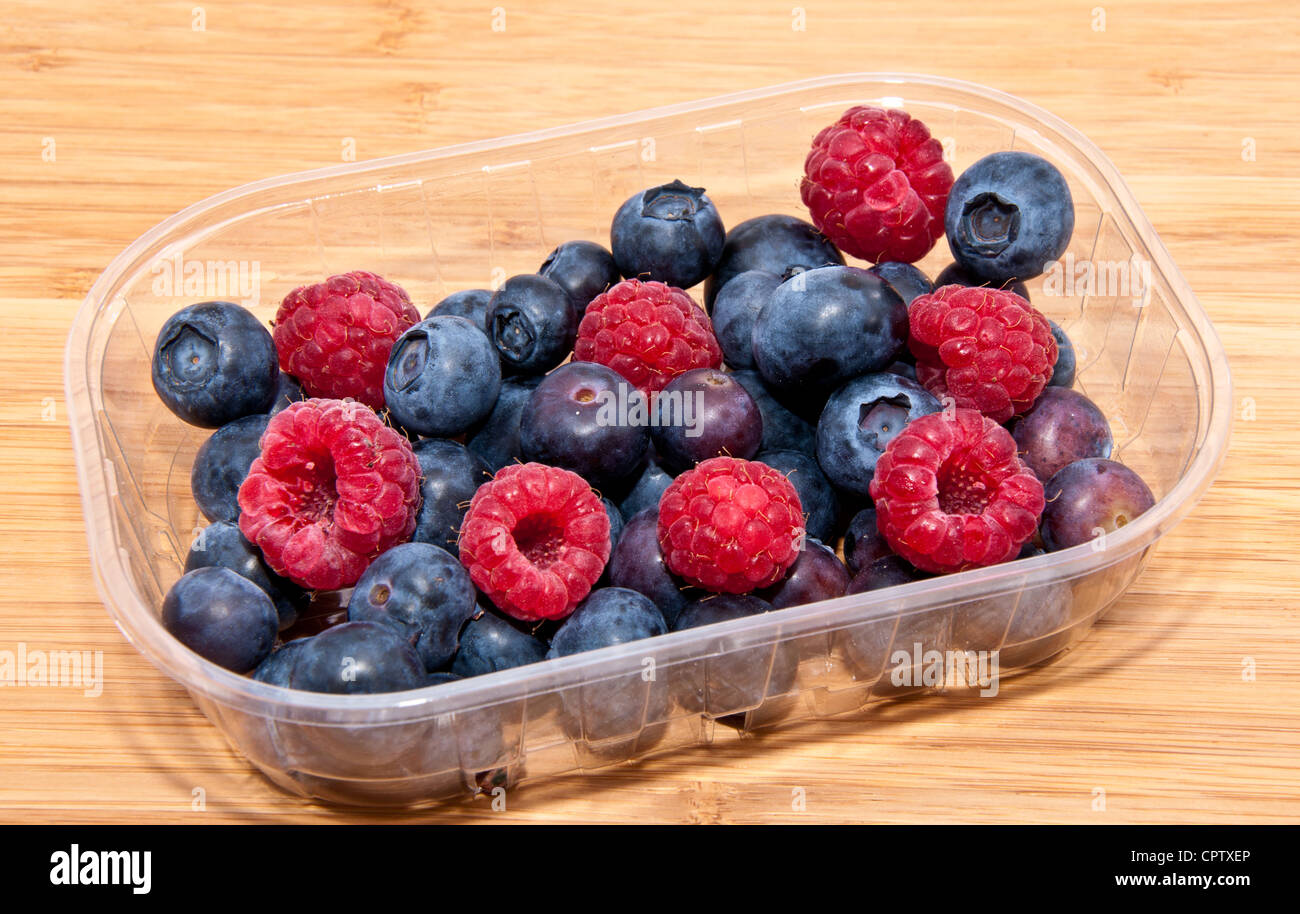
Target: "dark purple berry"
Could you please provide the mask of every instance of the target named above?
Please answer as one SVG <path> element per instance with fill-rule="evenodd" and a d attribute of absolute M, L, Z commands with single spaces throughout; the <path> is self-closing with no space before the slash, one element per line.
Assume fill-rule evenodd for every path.
<path fill-rule="evenodd" d="M 533 391 L 523 409 L 520 421 L 520 447 L 525 460 L 545 463 L 575 472 L 598 488 L 626 478 L 639 469 L 649 443 L 649 430 L 639 421 L 632 421 L 631 411 L 617 408 L 641 395 L 613 369 L 594 362 L 570 362 L 551 372 Z"/>
<path fill-rule="evenodd" d="M 1044 545 L 1050 553 L 1095 540 L 1099 536 L 1113 532 L 1130 523 L 1154 505 L 1155 499 L 1147 485 L 1134 471 L 1112 460 L 1101 458 L 1088 458 L 1071 463 L 1054 474 L 1044 486 L 1045 505 L 1040 528 Z"/>
<path fill-rule="evenodd" d="M 746 389 L 728 374 L 718 369 L 701 368 L 684 372 L 673 379 L 657 395 L 654 401 L 655 419 L 651 428 L 651 437 L 662 462 L 671 472 L 681 472 L 706 459 L 723 455 L 748 460 L 757 452 L 762 440 L 762 417 L 758 407 Z"/>
<path fill-rule="evenodd" d="M 1113 444 L 1112 434 L 1105 416 L 1095 404 L 1082 394 L 1065 387 L 1047 387 L 1029 410 L 1011 426 L 1012 435 L 1017 444 L 1019 456 L 1042 481 L 1046 481 L 1066 465 L 1080 459 L 1110 456 Z"/>
<path fill-rule="evenodd" d="M 847 593 L 851 578 L 848 570 L 831 548 L 810 537 L 806 541 L 803 549 L 783 580 L 761 592 L 761 596 L 770 602 L 774 609 L 807 604 L 840 597 Z"/>

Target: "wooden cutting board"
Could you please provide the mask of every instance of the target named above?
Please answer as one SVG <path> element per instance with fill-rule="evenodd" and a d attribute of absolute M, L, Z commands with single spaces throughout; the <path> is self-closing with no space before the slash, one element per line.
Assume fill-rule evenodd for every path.
<path fill-rule="evenodd" d="M 712 0 L 662 6 L 610 1 L 594 14 L 576 4 L 350 3 L 323 9 L 253 2 L 112 4 L 72 0 L 57 5 L 7 2 L 0 17 L 0 322 L 0 648 L 102 650 L 105 685 L 97 697 L 72 689 L 0 688 L 0 820 L 23 822 L 210 822 L 363 820 L 534 822 L 1216 822 L 1300 820 L 1300 598 L 1297 594 L 1297 422 L 1300 144 L 1294 88 L 1300 72 L 1300 36 L 1291 3 L 1147 2 L 1063 7 L 1015 0 L 989 15 L 936 2 L 783 4 Z M 72 315 L 97 274 L 137 235 L 183 206 L 235 184 L 304 168 L 480 139 L 817 75 L 856 70 L 925 72 L 969 79 L 1031 99 L 1083 130 L 1114 159 L 1215 322 L 1233 363 L 1237 420 L 1220 480 L 1184 524 L 1162 541 L 1149 568 L 1081 646 L 1032 676 L 1006 683 L 997 700 L 940 697 L 882 708 L 868 717 L 804 725 L 515 791 L 501 812 L 479 799 L 403 816 L 335 811 L 282 794 L 231 751 L 182 690 L 139 656 L 106 617 L 91 579 L 63 400 L 61 352 Z"/>

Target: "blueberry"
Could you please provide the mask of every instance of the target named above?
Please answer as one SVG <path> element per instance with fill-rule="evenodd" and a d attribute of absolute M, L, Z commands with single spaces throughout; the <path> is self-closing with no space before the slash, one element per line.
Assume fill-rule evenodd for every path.
<path fill-rule="evenodd" d="M 909 612 L 900 616 L 884 616 L 866 623 L 841 630 L 835 634 L 835 651 L 843 655 L 856 681 L 875 682 L 872 698 L 916 690 L 924 684 L 923 676 L 929 663 L 924 657 L 930 651 L 944 652 L 949 642 L 949 620 L 952 613 L 945 608 L 933 610 Z M 850 587 L 850 593 L 861 592 Z"/>
<path fill-rule="evenodd" d="M 847 593 L 854 594 L 877 590 L 908 583 L 919 579 L 919 573 L 908 563 L 897 556 L 890 555 L 878 559 L 861 568 L 851 579 Z"/>
<path fill-rule="evenodd" d="M 271 407 L 279 376 L 278 360 L 271 334 L 248 309 L 229 302 L 212 301 L 194 304 L 180 310 L 165 322 L 155 342 L 151 370 L 153 387 L 166 406 L 184 422 L 203 427 L 216 428 L 250 414 L 265 413 Z"/>
<path fill-rule="evenodd" d="M 725 230 L 715 207 L 702 188 L 691 187 L 676 179 L 671 183 L 647 189 L 633 195 L 617 211 L 611 226 L 611 251 L 623 277 L 657 281 L 686 290 L 704 280 L 713 270 L 722 254 L 725 238 Z"/>
<path fill-rule="evenodd" d="M 611 253 L 600 245 L 593 242 L 579 240 L 567 242 L 554 249 L 547 257 L 539 270 L 539 274 L 554 281 L 564 289 L 573 303 L 580 321 L 590 301 L 622 279 L 619 269 Z"/>
<path fill-rule="evenodd" d="M 999 662 L 1003 668 L 1022 665 L 1023 658 L 1014 658 L 1008 648 L 1052 635 L 1068 624 L 1073 604 L 1073 592 L 1068 582 L 1057 583 L 1001 594 L 959 605 L 953 615 L 952 634 L 953 647 L 962 650 L 987 651 L 1003 651 Z"/>
<path fill-rule="evenodd" d="M 843 540 L 843 550 L 849 571 L 854 574 L 879 559 L 892 555 L 892 551 L 884 537 L 878 529 L 876 512 L 874 508 L 865 508 L 858 512 L 850 522 Z"/>
<path fill-rule="evenodd" d="M 473 431 L 467 442 L 467 447 L 481 458 L 493 473 L 521 458 L 522 454 L 519 441 L 519 426 L 523 409 L 533 391 L 542 380 L 541 374 L 504 378 L 497 401 L 487 419 Z"/>
<path fill-rule="evenodd" d="M 628 520 L 618 543 L 612 552 L 608 567 L 610 583 L 615 588 L 628 588 L 644 594 L 657 606 L 665 620 L 671 625 L 682 609 L 692 598 L 691 591 L 667 569 L 659 546 L 657 533 L 658 513 L 657 506 L 642 511 Z"/>
<path fill-rule="evenodd" d="M 616 544 L 625 526 L 625 521 L 623 516 L 618 507 L 608 497 L 602 497 L 601 500 L 610 522 L 610 528 L 611 550 Z"/>
<path fill-rule="evenodd" d="M 1069 186 L 1057 168 L 1039 156 L 1019 151 L 1000 151 L 981 158 L 958 177 L 950 191 L 944 214 L 946 236 L 955 260 L 968 272 L 983 282 L 1001 284 L 1009 280 L 1025 280 L 1038 276 L 1065 252 L 1073 232 L 1075 213 Z"/>
<path fill-rule="evenodd" d="M 557 466 L 579 474 L 598 488 L 638 471 L 649 443 L 649 432 L 644 422 L 634 421 L 630 409 L 624 412 L 618 409 L 619 402 L 630 403 L 640 395 L 618 373 L 603 365 L 592 362 L 571 362 L 551 372 L 533 391 L 523 409 L 520 422 L 520 446 L 525 459 Z"/>
<path fill-rule="evenodd" d="M 1010 280 L 996 284 L 986 280 L 982 280 L 969 273 L 959 264 L 954 262 L 943 269 L 935 279 L 934 287 L 938 288 L 947 285 L 957 285 L 967 287 L 994 286 L 1008 290 L 1028 300 L 1030 299 L 1029 289 L 1023 282 Z"/>
<path fill-rule="evenodd" d="M 895 374 L 914 382 L 918 381 L 917 380 L 915 364 L 900 360 L 893 363 L 884 370 L 889 373 Z"/>
<path fill-rule="evenodd" d="M 771 293 L 754 326 L 753 342 L 756 367 L 774 393 L 796 394 L 800 399 L 815 402 L 858 374 L 879 371 L 894 361 L 906 342 L 909 312 L 898 294 L 878 276 L 860 268 L 839 266 L 816 269 L 792 277 Z"/>
<path fill-rule="evenodd" d="M 703 460 L 724 455 L 747 460 L 758 451 L 762 438 L 762 417 L 757 405 L 746 389 L 725 372 L 710 367 L 685 371 L 666 384 L 655 399 L 651 438 L 665 468 L 674 473 L 683 471 Z"/>
<path fill-rule="evenodd" d="M 668 706 L 667 691 L 657 679 L 644 680 L 640 666 L 635 672 L 601 679 L 563 694 L 564 726 L 571 736 L 597 742 L 641 736 L 640 742 L 654 742 L 662 735 L 662 728 L 652 725 L 665 719 Z M 635 591 L 617 587 L 605 587 L 590 594 L 562 624 L 552 640 L 547 658 L 556 658 L 649 638 L 668 632 L 661 612 L 650 599 Z"/>
<path fill-rule="evenodd" d="M 415 530 L 411 538 L 413 542 L 427 543 L 444 549 L 458 556 L 458 534 L 469 503 L 478 486 L 490 479 L 490 470 L 481 458 L 457 442 L 445 439 L 429 438 L 418 442 L 412 447 L 421 472 L 420 494 L 421 501 Z"/>
<path fill-rule="evenodd" d="M 301 401 L 307 398 L 299 382 L 292 376 L 284 372 L 279 372 L 271 406 L 269 410 L 269 415 L 275 415 L 292 403 Z"/>
<path fill-rule="evenodd" d="M 803 605 L 840 597 L 846 594 L 851 578 L 849 571 L 831 548 L 814 538 L 808 537 L 800 554 L 782 581 L 762 591 L 760 595 L 769 602 L 774 609 Z"/>
<path fill-rule="evenodd" d="M 485 289 L 469 289 L 452 293 L 433 306 L 427 316 L 456 316 L 466 318 L 486 334 L 490 332 L 488 321 L 488 312 L 493 292 Z"/>
<path fill-rule="evenodd" d="M 471 677 L 539 662 L 545 659 L 548 648 L 544 642 L 520 630 L 493 612 L 484 611 L 482 615 L 468 624 L 460 640 L 460 646 L 452 666 L 452 672 L 462 677 Z"/>
<path fill-rule="evenodd" d="M 741 646 L 735 636 L 717 638 L 709 647 L 709 658 L 702 663 L 684 665 L 674 690 L 685 708 L 715 717 L 730 715 L 757 707 L 768 696 L 785 694 L 792 688 L 797 667 L 797 655 L 788 643 L 764 644 L 754 647 Z M 770 610 L 772 605 L 757 597 L 750 595 L 718 594 L 695 601 L 684 608 L 673 627 L 675 632 L 759 615 Z"/>
<path fill-rule="evenodd" d="M 571 353 L 577 336 L 578 312 L 566 291 L 551 279 L 533 273 L 510 277 L 493 296 L 488 317 L 491 337 L 502 363 L 508 370 L 522 374 L 542 374 L 560 364 Z"/>
<path fill-rule="evenodd" d="M 203 529 L 189 551 L 184 568 L 188 572 L 207 567 L 220 567 L 229 569 L 259 587 L 271 598 L 278 615 L 278 628 L 282 630 L 296 622 L 299 604 L 306 597 L 302 590 L 292 582 L 275 574 L 265 563 L 259 550 L 246 539 L 234 521 L 218 521 Z"/>
<path fill-rule="evenodd" d="M 921 270 L 909 263 L 889 261 L 877 264 L 869 268 L 868 272 L 874 273 L 887 283 L 909 307 L 916 297 L 932 292 L 935 287 Z"/>
<path fill-rule="evenodd" d="M 1076 375 L 1076 354 L 1071 341 L 1065 331 L 1058 325 L 1049 319 L 1049 324 L 1058 346 L 1058 354 L 1053 374 L 1048 383 L 1048 387 L 1056 387 L 1069 388 L 1073 386 Z"/>
<path fill-rule="evenodd" d="M 1105 458 L 1087 458 L 1070 463 L 1054 474 L 1044 486 L 1046 506 L 1041 519 L 1041 533 L 1044 546 L 1049 552 L 1064 549 L 1094 540 L 1097 536 L 1112 533 L 1131 522 L 1154 505 L 1155 499 L 1147 485 L 1135 472 L 1119 463 Z"/>
<path fill-rule="evenodd" d="M 420 435 L 448 437 L 460 434 L 491 413 L 501 386 L 500 364 L 490 340 L 468 319 L 451 316 L 433 316 L 408 328 L 392 347 L 384 379 L 385 403 L 392 415 L 403 427 Z"/>
<path fill-rule="evenodd" d="M 552 639 L 547 657 L 561 657 L 634 641 L 667 633 L 668 629 L 662 613 L 650 598 L 632 589 L 621 587 L 606 587 L 595 591 L 586 598 L 563 623 Z"/>
<path fill-rule="evenodd" d="M 454 673 L 441 671 L 438 671 L 427 674 L 425 685 L 432 686 L 444 684 L 461 680 L 463 677 Z"/>
<path fill-rule="evenodd" d="M 1113 444 L 1112 434 L 1105 416 L 1095 404 L 1082 394 L 1068 388 L 1047 387 L 1024 416 L 1013 421 L 1011 432 L 1016 442 L 1019 456 L 1042 481 L 1046 481 L 1066 465 L 1080 459 L 1110 456 Z"/>
<path fill-rule="evenodd" d="M 477 593 L 467 571 L 449 552 L 426 543 L 405 543 L 389 549 L 372 562 L 357 582 L 348 606 L 349 622 L 375 622 L 388 626 L 414 647 L 426 670 L 435 670 L 448 664 L 456 653 L 462 627 L 475 614 Z"/>
<path fill-rule="evenodd" d="M 341 694 L 371 694 L 416 689 L 426 684 L 427 673 L 418 655 L 402 635 L 385 625 L 367 621 L 349 621 L 326 630 L 310 638 L 295 658 L 290 675 L 290 687 L 306 691 Z"/>
<path fill-rule="evenodd" d="M 733 368 L 745 369 L 754 367 L 753 346 L 753 327 L 763 305 L 771 294 L 783 281 L 779 275 L 759 270 L 751 270 L 737 275 L 720 291 L 713 304 L 712 313 L 713 327 L 726 363 Z"/>
<path fill-rule="evenodd" d="M 748 391 L 758 407 L 761 415 L 763 430 L 761 450 L 796 450 L 809 455 L 815 455 L 815 427 L 789 409 L 773 396 L 757 372 L 745 370 L 731 372 L 731 377 Z"/>
<path fill-rule="evenodd" d="M 817 425 L 817 460 L 832 483 L 841 489 L 862 496 L 868 496 L 877 461 L 889 442 L 893 440 L 906 424 L 921 416 L 941 411 L 943 405 L 920 385 L 897 374 L 882 372 L 864 375 L 849 382 L 833 394 L 827 402 Z"/>
<path fill-rule="evenodd" d="M 834 537 L 840 507 L 838 499 L 830 481 L 823 472 L 815 459 L 797 451 L 787 450 L 761 451 L 755 459 L 771 467 L 786 476 L 797 492 L 805 520 L 806 533 L 808 537 L 825 541 Z"/>
<path fill-rule="evenodd" d="M 769 214 L 747 220 L 737 225 L 727 233 L 721 257 L 705 288 L 705 306 L 712 309 L 719 293 L 734 277 L 746 271 L 761 270 L 776 274 L 784 279 L 796 273 L 827 266 L 844 265 L 844 258 L 837 248 L 811 224 L 795 217 L 781 214 Z"/>
<path fill-rule="evenodd" d="M 657 510 L 661 497 L 673 480 L 673 476 L 655 462 L 650 462 L 627 495 L 619 504 L 620 513 L 627 520 L 646 509 Z"/>
<path fill-rule="evenodd" d="M 307 644 L 309 639 L 301 638 L 286 643 L 268 656 L 254 671 L 253 678 L 258 681 L 286 688 L 290 688 L 290 679 L 294 663 L 302 648 Z"/>
<path fill-rule="evenodd" d="M 224 425 L 211 435 L 198 450 L 191 471 L 191 492 L 202 514 L 210 521 L 233 520 L 239 516 L 238 492 L 254 459 L 260 455 L 260 439 L 266 428 L 270 417 L 264 413 L 241 418 Z"/>
<path fill-rule="evenodd" d="M 161 620 L 165 629 L 189 648 L 213 663 L 238 673 L 254 670 L 270 653 L 275 642 L 279 619 L 270 597 L 254 583 L 225 567 L 204 567 L 184 574 L 169 590 L 163 602 Z"/>

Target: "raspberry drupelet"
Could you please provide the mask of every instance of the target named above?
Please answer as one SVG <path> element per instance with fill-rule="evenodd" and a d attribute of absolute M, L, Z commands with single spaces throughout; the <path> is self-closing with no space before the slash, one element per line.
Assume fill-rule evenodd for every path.
<path fill-rule="evenodd" d="M 957 409 L 951 412 L 932 413 L 913 420 L 891 441 L 878 461 L 870 490 L 876 508 L 878 530 L 897 554 L 924 571 L 943 573 L 996 564 L 1016 557 L 1022 545 L 1032 537 L 1044 508 L 1043 484 L 1017 456 L 1017 445 L 1008 431 L 974 409 Z"/>
<path fill-rule="evenodd" d="M 974 408 L 1001 424 L 1030 408 L 1052 377 L 1059 350 L 1048 320 L 1020 295 L 1006 290 L 948 285 L 914 299 L 909 314 L 909 347 L 916 360 L 917 380 L 939 400 L 951 396 L 958 408 Z"/>
<path fill-rule="evenodd" d="M 569 615 L 599 579 L 611 552 L 609 518 L 600 499 L 583 478 L 570 471 L 538 463 L 508 465 L 476 490 L 462 524 L 458 552 L 474 583 L 500 610 L 519 620 L 561 619 Z"/>
<path fill-rule="evenodd" d="M 386 425 L 367 405 L 350 400 L 313 399 L 293 403 L 271 418 L 260 440 L 260 450 L 239 490 L 239 527 L 245 537 L 259 547 L 271 569 L 306 588 L 329 591 L 354 584 L 374 558 L 393 545 L 406 541 L 414 530 L 419 502 L 419 466 L 408 440 Z"/>
<path fill-rule="evenodd" d="M 658 282 L 629 279 L 617 284 L 591 301 L 580 324 L 573 355 L 576 360 L 598 362 L 614 370 L 645 394 L 656 393 L 680 373 L 697 368 L 719 368 L 722 363 L 722 354 L 709 317 L 684 290 Z"/>
<path fill-rule="evenodd" d="M 689 583 L 716 592 L 742 594 L 776 583 L 797 559 L 805 537 L 803 510 L 795 487 L 780 472 L 760 462 L 722 456 L 705 460 L 675 479 L 660 498 L 657 537 L 667 567 Z"/>
<path fill-rule="evenodd" d="M 377 410 L 384 408 L 383 380 L 391 348 L 404 331 L 421 319 L 403 288 L 372 273 L 357 271 L 331 277 L 324 282 L 295 289 L 284 298 L 275 318 L 273 335 L 281 370 L 297 378 L 309 396 L 340 399 L 351 397 Z"/>

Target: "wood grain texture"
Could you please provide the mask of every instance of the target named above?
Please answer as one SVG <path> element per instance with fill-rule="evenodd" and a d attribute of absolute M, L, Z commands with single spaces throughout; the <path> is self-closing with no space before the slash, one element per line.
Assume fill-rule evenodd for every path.
<path fill-rule="evenodd" d="M 1008 2 L 987 14 L 957 3 L 790 3 L 689 0 L 647 10 L 647 4 L 483 3 L 351 2 L 320 9 L 258 2 L 69 3 L 0 2 L 0 507 L 0 648 L 103 650 L 105 687 L 97 698 L 73 689 L 0 688 L 0 820 L 23 822 L 449 821 L 454 822 L 1177 822 L 1300 821 L 1300 602 L 1295 573 L 1300 505 L 1294 392 L 1300 384 L 1296 241 L 1300 234 L 1300 124 L 1293 90 L 1300 76 L 1300 27 L 1288 2 L 1105 2 L 1103 31 L 1093 6 Z M 96 276 L 122 247 L 159 220 L 199 198 L 250 180 L 339 161 L 347 137 L 362 159 L 544 127 L 816 75 L 860 69 L 926 72 L 969 79 L 1028 98 L 1076 125 L 1113 158 L 1214 320 L 1232 361 L 1239 417 L 1220 479 L 1193 514 L 1160 544 L 1147 570 L 1081 646 L 1035 674 L 1007 682 L 997 700 L 942 697 L 887 706 L 859 719 L 811 723 L 518 790 L 497 813 L 482 799 L 406 815 L 336 811 L 284 795 L 233 753 L 179 687 L 143 660 L 108 620 L 91 581 L 62 397 L 62 347 L 71 316 Z M 504 9 L 504 30 L 494 30 L 494 5 Z M 203 788 L 205 809 L 192 809 L 195 788 Z"/>

